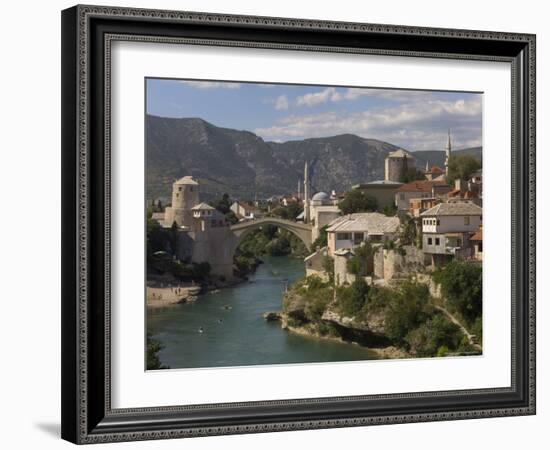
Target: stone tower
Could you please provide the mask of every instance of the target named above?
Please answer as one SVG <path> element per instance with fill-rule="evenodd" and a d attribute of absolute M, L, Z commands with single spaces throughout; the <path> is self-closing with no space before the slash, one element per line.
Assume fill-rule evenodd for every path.
<path fill-rule="evenodd" d="M 304 199 L 303 203 L 304 207 L 304 223 L 310 223 L 310 204 L 309 181 L 309 175 L 308 164 L 306 160 L 304 168 Z"/>
<path fill-rule="evenodd" d="M 414 167 L 414 158 L 408 153 L 401 149 L 390 153 L 389 153 L 385 160 L 385 181 L 402 182 L 403 169 L 405 166 L 405 160 L 406 158 L 408 168 Z"/>
<path fill-rule="evenodd" d="M 450 128 L 448 131 L 448 140 L 447 144 L 445 148 L 445 155 L 446 153 L 445 160 L 445 173 L 447 177 L 448 175 L 449 169 L 449 165 L 451 154 L 451 149 L 452 151 L 451 145 L 451 141 Z"/>
<path fill-rule="evenodd" d="M 186 176 L 174 182 L 172 186 L 172 203 L 171 207 L 166 208 L 165 215 L 165 226 L 171 226 L 175 221 L 180 227 L 184 226 L 192 228 L 194 221 L 191 208 L 199 203 L 199 184 L 190 176 Z"/>

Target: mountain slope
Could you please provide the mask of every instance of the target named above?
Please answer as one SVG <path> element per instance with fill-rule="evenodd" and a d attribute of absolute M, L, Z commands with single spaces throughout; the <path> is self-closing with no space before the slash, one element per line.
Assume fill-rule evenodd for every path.
<path fill-rule="evenodd" d="M 341 192 L 349 189 L 353 184 L 381 179 L 384 177 L 384 160 L 388 153 L 399 148 L 389 143 L 349 134 L 281 143 L 266 142 L 254 133 L 218 127 L 198 118 L 184 118 L 178 119 L 146 116 L 147 168 L 147 198 L 169 200 L 171 193 L 171 186 L 174 180 L 185 175 L 191 175 L 198 179 L 201 185 L 201 199 L 208 200 L 219 197 L 226 191 L 234 198 L 244 199 L 265 198 L 275 195 L 296 193 L 299 181 L 303 181 L 304 162 L 309 164 L 312 193 L 320 190 Z M 414 152 L 418 167 L 424 168 L 427 158 L 433 164 L 443 166 L 445 152 L 439 151 Z"/>
<path fill-rule="evenodd" d="M 444 167 L 445 155 L 444 151 L 430 150 L 425 151 L 417 151 L 412 153 L 416 160 L 416 164 L 418 168 L 424 169 L 427 161 L 429 163 L 430 167 L 436 165 L 442 168 Z M 482 147 L 473 147 L 471 148 L 462 149 L 456 150 L 452 150 L 452 155 L 462 155 L 467 154 L 472 155 L 482 161 Z"/>
<path fill-rule="evenodd" d="M 192 175 L 201 181 L 201 191 L 206 194 L 206 198 L 225 192 L 240 196 L 256 192 L 261 196 L 268 194 L 273 188 L 281 185 L 280 174 L 288 170 L 287 166 L 273 157 L 271 148 L 259 137 L 249 132 L 220 128 L 200 119 L 176 119 L 147 116 L 147 198 L 169 198 L 172 181 L 184 175 Z M 276 192 L 284 192 L 286 187 L 282 186 Z"/>
<path fill-rule="evenodd" d="M 333 189 L 340 192 L 349 189 L 353 184 L 384 178 L 384 160 L 388 153 L 396 150 L 399 148 L 391 144 L 373 139 L 366 139 L 350 134 L 345 134 L 331 137 L 306 139 L 301 141 L 291 141 L 283 143 L 269 143 L 276 158 L 284 161 L 292 168 L 299 173 L 303 180 L 303 167 L 307 160 L 310 168 L 312 191 L 324 190 L 328 191 Z"/>

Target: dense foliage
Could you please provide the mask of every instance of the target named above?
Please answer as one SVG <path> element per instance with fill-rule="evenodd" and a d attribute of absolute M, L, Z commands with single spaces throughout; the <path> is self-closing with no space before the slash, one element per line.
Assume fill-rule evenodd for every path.
<path fill-rule="evenodd" d="M 351 317 L 357 316 L 363 309 L 368 301 L 369 287 L 362 277 L 357 277 L 355 281 L 348 287 L 346 286 L 342 286 L 337 289 L 337 298 L 340 311 L 344 316 Z"/>
<path fill-rule="evenodd" d="M 449 171 L 447 177 L 447 181 L 452 184 L 457 179 L 468 180 L 473 173 L 481 168 L 481 164 L 480 160 L 473 156 L 474 155 L 465 154 L 463 155 L 452 155 L 449 161 Z"/>
<path fill-rule="evenodd" d="M 165 365 L 161 364 L 160 360 L 158 356 L 158 352 L 162 349 L 162 345 L 155 339 L 154 340 L 148 331 L 147 336 L 146 361 L 147 370 L 168 369 L 169 367 Z"/>
<path fill-rule="evenodd" d="M 319 230 L 319 234 L 317 238 L 315 240 L 312 245 L 312 249 L 322 248 L 327 246 L 328 244 L 328 235 L 327 233 L 328 225 L 323 225 Z"/>
<path fill-rule="evenodd" d="M 286 255 L 299 256 L 304 256 L 308 254 L 307 250 L 301 240 L 289 231 L 281 229 L 272 225 L 264 225 L 261 229 L 255 230 L 246 236 L 235 252 L 234 261 L 236 268 L 236 275 L 242 277 L 253 271 L 261 262 L 261 256 L 265 255 L 274 256 L 282 256 Z"/>
<path fill-rule="evenodd" d="M 234 224 L 238 222 L 238 218 L 230 208 L 233 202 L 228 194 L 224 193 L 220 199 L 211 203 L 211 207 L 212 206 L 224 215 L 226 222 L 230 224 Z"/>
<path fill-rule="evenodd" d="M 478 319 L 480 324 L 482 309 L 482 269 L 480 264 L 468 262 L 453 261 L 433 274 L 434 280 L 441 285 L 442 293 L 453 310 L 460 314 L 470 327 L 474 325 Z"/>
<path fill-rule="evenodd" d="M 354 255 L 348 260 L 346 264 L 348 272 L 352 274 L 362 276 L 366 276 L 372 273 L 373 265 L 373 256 L 375 251 L 370 243 L 368 241 L 354 249 Z"/>
<path fill-rule="evenodd" d="M 406 335 L 426 321 L 432 311 L 429 307 L 430 294 L 427 286 L 423 284 L 408 281 L 405 282 L 396 289 L 390 302 L 385 321 L 385 329 L 387 336 L 399 345 L 404 346 L 406 343 L 405 339 Z"/>
<path fill-rule="evenodd" d="M 272 210 L 271 214 L 286 220 L 295 221 L 298 216 L 300 215 L 303 210 L 303 208 L 300 204 L 296 203 L 291 203 L 287 206 L 279 206 Z"/>
<path fill-rule="evenodd" d="M 360 190 L 356 189 L 352 189 L 351 191 L 347 192 L 343 200 L 340 201 L 339 205 L 338 205 L 343 214 L 349 214 L 363 212 L 373 212 L 377 210 L 377 199 L 367 194 Z"/>
<path fill-rule="evenodd" d="M 403 183 L 407 183 L 418 180 L 424 180 L 425 176 L 423 172 L 419 170 L 414 166 L 409 168 L 408 161 L 409 158 L 403 158 L 403 165 L 401 169 L 401 173 L 399 179 L 399 181 Z"/>
<path fill-rule="evenodd" d="M 355 281 L 349 285 L 342 285 L 334 288 L 332 282 L 325 282 L 313 275 L 295 285 L 291 290 L 305 302 L 305 318 L 295 321 L 294 326 L 314 326 L 319 333 L 342 336 L 343 330 L 329 320 L 323 320 L 324 313 L 329 309 L 337 312 L 343 317 L 353 318 L 354 323 L 368 325 L 370 319 L 383 317 L 384 333 L 391 343 L 412 355 L 422 357 L 444 356 L 448 354 L 478 353 L 457 325 L 451 322 L 444 314 L 434 307 L 427 285 L 408 280 L 401 283 L 396 287 L 369 286 L 362 277 L 357 277 Z"/>

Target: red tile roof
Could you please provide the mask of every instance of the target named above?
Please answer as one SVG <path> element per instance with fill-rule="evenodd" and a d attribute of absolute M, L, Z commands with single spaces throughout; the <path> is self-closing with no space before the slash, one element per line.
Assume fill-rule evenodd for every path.
<path fill-rule="evenodd" d="M 397 192 L 431 192 L 432 187 L 435 185 L 445 185 L 446 183 L 441 180 L 421 180 L 419 181 L 415 181 L 403 185 L 397 189 Z"/>
<path fill-rule="evenodd" d="M 441 174 L 445 172 L 444 170 L 437 166 L 432 166 L 430 170 L 429 169 L 429 173 L 436 174 Z"/>
<path fill-rule="evenodd" d="M 482 235 L 482 227 L 480 227 L 470 238 L 471 241 L 481 241 L 483 240 Z"/>

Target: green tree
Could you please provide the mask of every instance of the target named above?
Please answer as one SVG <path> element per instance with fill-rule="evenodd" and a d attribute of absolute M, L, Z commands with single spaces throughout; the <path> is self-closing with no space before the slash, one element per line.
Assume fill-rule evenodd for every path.
<path fill-rule="evenodd" d="M 373 212 L 377 210 L 377 199 L 369 195 L 358 189 L 354 189 L 348 192 L 347 192 L 343 200 L 339 202 L 339 207 L 343 214 L 349 214 L 363 212 Z"/>
<path fill-rule="evenodd" d="M 401 245 L 416 245 L 417 228 L 413 219 L 407 216 L 403 215 L 400 219 L 401 224 L 400 231 L 400 241 Z"/>
<path fill-rule="evenodd" d="M 176 254 L 178 246 L 178 232 L 179 228 L 176 221 L 174 221 L 170 229 L 169 237 L 170 247 L 172 251 L 173 254 Z"/>
<path fill-rule="evenodd" d="M 396 294 L 390 303 L 385 320 L 385 330 L 387 335 L 399 345 L 407 345 L 405 338 L 409 332 L 416 328 L 426 320 L 427 316 L 428 303 L 430 297 L 428 288 L 426 285 L 410 281 L 405 281 L 394 294 Z"/>
<path fill-rule="evenodd" d="M 449 162 L 447 180 L 448 183 L 453 183 L 457 179 L 468 180 L 472 173 L 473 173 L 481 168 L 481 162 L 476 158 L 472 155 L 464 154 L 466 155 L 451 155 Z"/>
<path fill-rule="evenodd" d="M 160 225 L 157 221 L 149 218 L 147 221 L 146 237 L 147 241 L 147 254 L 148 260 L 154 252 L 161 251 L 165 251 L 169 242 L 169 237 L 166 231 Z"/>
<path fill-rule="evenodd" d="M 161 364 L 158 353 L 163 347 L 156 339 L 152 338 L 150 332 L 147 332 L 147 345 L 146 358 L 147 370 L 168 369 L 169 367 L 165 365 Z"/>
<path fill-rule="evenodd" d="M 468 262 L 453 261 L 433 274 L 434 281 L 441 284 L 442 293 L 449 303 L 468 323 L 471 326 L 482 313 L 482 269 L 480 264 Z"/>
<path fill-rule="evenodd" d="M 334 282 L 334 259 L 327 255 L 325 255 L 322 262 L 323 268 L 328 275 L 331 286 Z"/>
<path fill-rule="evenodd" d="M 450 350 L 456 350 L 461 344 L 463 336 L 458 326 L 448 320 L 439 313 L 423 324 L 408 333 L 405 339 L 408 345 L 409 351 L 414 355 L 423 357 L 430 356 L 443 356 Z"/>
<path fill-rule="evenodd" d="M 367 241 L 354 249 L 354 256 L 349 259 L 346 264 L 348 272 L 349 272 L 355 275 L 364 276 L 369 275 L 372 264 L 372 259 L 374 254 L 374 250 L 371 244 Z"/>
<path fill-rule="evenodd" d="M 303 209 L 298 203 L 291 203 L 287 206 L 280 206 L 273 210 L 272 214 L 286 220 L 295 221 L 297 216 L 299 216 Z"/>
<path fill-rule="evenodd" d="M 327 233 L 328 225 L 323 225 L 319 230 L 319 234 L 315 241 L 313 243 L 311 247 L 314 250 L 319 247 L 320 248 L 326 247 L 328 244 L 328 235 Z"/>
<path fill-rule="evenodd" d="M 341 312 L 346 316 L 351 317 L 355 316 L 360 313 L 366 304 L 368 298 L 369 286 L 362 277 L 356 277 L 355 281 L 348 287 L 340 287 L 337 292 L 337 297 Z"/>
<path fill-rule="evenodd" d="M 222 198 L 214 202 L 210 205 L 212 206 L 223 214 L 225 215 L 231 212 L 230 207 L 232 203 L 231 199 L 228 193 L 223 193 Z"/>

